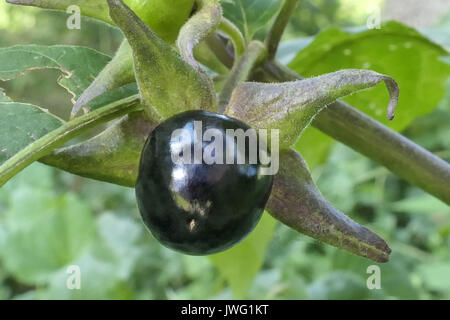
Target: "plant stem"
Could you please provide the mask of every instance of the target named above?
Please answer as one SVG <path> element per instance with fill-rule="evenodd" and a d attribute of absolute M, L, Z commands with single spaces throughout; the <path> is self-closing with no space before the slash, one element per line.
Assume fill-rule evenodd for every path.
<path fill-rule="evenodd" d="M 195 69 L 202 72 L 202 69 L 194 57 L 194 50 L 197 45 L 205 39 L 208 35 L 213 33 L 218 27 L 222 20 L 222 10 L 218 0 L 196 0 L 198 7 L 194 15 L 184 24 L 179 33 L 176 43 L 180 54 L 184 61 L 190 65 Z"/>
<path fill-rule="evenodd" d="M 450 165 L 446 162 L 403 136 L 382 125 L 344 102 L 336 102 L 329 106 L 326 113 L 319 114 L 313 123 L 315 127 L 339 141 L 349 146 L 368 157 L 378 162 L 407 181 L 419 187 L 450 205 Z"/>
<path fill-rule="evenodd" d="M 223 17 L 217 29 L 225 35 L 228 36 L 233 44 L 234 48 L 234 53 L 235 57 L 238 57 L 244 53 L 246 45 L 245 40 L 241 32 L 232 22 L 227 19 Z"/>
<path fill-rule="evenodd" d="M 446 162 L 425 149 L 373 119 L 343 101 L 336 101 L 321 112 L 313 121 L 312 125 L 328 135 L 352 148 L 362 154 L 380 163 L 391 171 L 412 184 L 417 186 L 450 205 L 450 165 Z M 271 75 L 267 80 L 289 81 L 302 79 L 302 77 L 291 70 L 276 63 L 267 62 L 263 69 Z"/>
<path fill-rule="evenodd" d="M 264 58 L 265 51 L 265 47 L 261 42 L 257 41 L 253 41 L 249 43 L 249 44 L 244 54 L 235 62 L 233 67 L 222 91 L 219 97 L 218 108 L 218 112 L 222 113 L 225 111 L 234 89 L 240 84 L 248 79 L 250 73 L 256 64 Z"/>
<path fill-rule="evenodd" d="M 23 149 L 5 162 L 0 167 L 0 186 L 4 185 L 9 179 L 22 170 L 28 165 L 49 153 L 54 149 L 62 145 L 66 142 L 78 135 L 93 127 L 121 116 L 138 109 L 139 95 L 134 95 L 110 104 L 84 115 L 67 122 L 60 127 L 37 140 Z"/>
<path fill-rule="evenodd" d="M 207 45 L 216 56 L 222 63 L 224 65 L 228 68 L 230 69 L 233 67 L 234 61 L 234 54 L 229 50 L 228 49 L 220 35 L 219 36 L 217 33 L 210 35 L 206 40 Z"/>
<path fill-rule="evenodd" d="M 272 61 L 275 57 L 282 36 L 291 16 L 295 9 L 298 3 L 298 0 L 285 0 L 284 4 L 275 21 L 265 40 L 266 46 L 268 50 L 268 59 Z"/>

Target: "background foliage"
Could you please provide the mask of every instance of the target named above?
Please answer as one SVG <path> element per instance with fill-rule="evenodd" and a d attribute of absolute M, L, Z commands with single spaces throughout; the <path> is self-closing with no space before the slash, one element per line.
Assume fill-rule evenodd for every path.
<path fill-rule="evenodd" d="M 413 299 L 450 298 L 450 207 L 390 174 L 387 170 L 310 127 L 297 146 L 305 156 L 321 191 L 330 202 L 357 221 L 373 229 L 386 238 L 393 250 L 391 262 L 380 265 L 382 276 L 382 290 L 368 290 L 366 286 L 366 267 L 374 263 L 317 242 L 277 223 L 267 215 L 248 239 L 233 249 L 211 257 L 195 257 L 182 255 L 164 248 L 149 233 L 139 219 L 133 190 L 78 177 L 35 163 L 0 189 L 0 299 L 74 299 L 81 298 L 104 299 L 213 299 L 217 298 L 286 299 Z M 366 7 L 375 1 L 303 0 L 294 15 L 278 57 L 296 70 L 308 76 L 346 67 L 360 67 L 361 62 L 371 63 L 370 67 L 398 78 L 406 104 L 399 106 L 398 122 L 392 123 L 392 127 L 448 161 L 450 156 L 450 85 L 446 77 L 446 64 L 435 62 L 440 49 L 431 49 L 419 40 L 413 55 L 406 52 L 385 55 L 383 50 L 394 44 L 403 44 L 410 40 L 381 37 L 360 43 L 366 30 L 361 26 L 367 18 Z M 90 20 L 83 20 L 81 31 L 64 29 L 66 14 L 29 8 L 8 6 L 2 1 L 0 5 L 0 47 L 29 43 L 85 45 L 111 55 L 121 40 L 121 32 Z M 68 119 L 71 103 L 69 94 L 55 83 L 60 72 L 53 70 L 40 70 L 0 85 L 14 101 L 27 102 L 43 106 L 64 119 Z M 225 13 L 250 35 L 262 38 L 268 24 L 254 19 L 246 26 L 238 22 L 248 20 L 235 15 L 232 1 L 224 1 Z M 377 117 L 378 103 L 382 109 L 386 98 L 381 91 L 373 90 L 351 97 L 349 101 L 355 105 L 370 105 L 369 101 L 374 101 L 371 115 Z M 354 47 L 327 51 L 331 54 L 315 65 L 314 59 L 305 60 L 320 42 L 335 44 L 342 40 L 349 46 L 356 40 Z M 445 15 L 432 27 L 421 31 L 436 41 L 448 46 L 444 41 L 450 15 Z M 66 289 L 67 265 L 79 265 L 82 271 L 82 290 Z M 345 28 L 347 33 L 330 28 L 315 39 L 316 32 L 331 27 Z M 268 20 L 278 9 L 274 5 L 265 16 Z M 425 90 L 425 84 L 435 83 L 434 90 Z M 297 55 L 297 51 L 315 40 L 313 44 Z M 417 62 L 426 60 L 430 64 L 417 66 Z"/>

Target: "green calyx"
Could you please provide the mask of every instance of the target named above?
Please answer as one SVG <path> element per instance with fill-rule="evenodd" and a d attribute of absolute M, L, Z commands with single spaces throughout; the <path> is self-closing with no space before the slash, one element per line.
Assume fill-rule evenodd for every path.
<path fill-rule="evenodd" d="M 255 128 L 266 129 L 280 129 L 280 148 L 287 149 L 297 141 L 303 131 L 311 122 L 316 115 L 329 104 L 339 98 L 374 86 L 383 81 L 385 82 L 390 95 L 387 116 L 389 120 L 393 119 L 395 107 L 397 106 L 399 90 L 395 81 L 391 78 L 373 71 L 349 69 L 303 80 L 277 84 L 269 83 L 256 83 L 248 82 L 242 84 L 235 89 L 225 113 L 229 116 L 240 119 Z"/>
<path fill-rule="evenodd" d="M 41 162 L 78 175 L 94 179 L 125 186 L 134 187 L 136 180 L 139 164 L 139 159 L 145 140 L 156 125 L 154 122 L 147 120 L 142 111 L 137 111 L 131 113 L 116 121 L 101 133 L 94 137 L 86 141 L 60 149 L 53 150 L 53 153 L 40 159 Z"/>
<path fill-rule="evenodd" d="M 111 17 L 122 30 L 127 38 L 133 51 L 134 66 L 136 79 L 138 84 L 145 112 L 150 119 L 160 120 L 186 110 L 199 109 L 214 111 L 217 103 L 212 81 L 193 68 L 187 63 L 181 59 L 179 54 L 168 44 L 161 39 L 144 23 L 121 0 L 108 0 Z"/>
<path fill-rule="evenodd" d="M 70 116 L 73 117 L 79 112 L 82 107 L 86 105 L 95 98 L 109 91 L 120 87 L 135 81 L 135 78 L 133 70 L 133 61 L 131 48 L 127 40 L 124 40 L 117 51 L 114 57 L 98 75 L 88 88 L 82 93 L 74 105 Z"/>
<path fill-rule="evenodd" d="M 280 153 L 280 169 L 274 180 L 272 192 L 266 207 L 267 211 L 275 218 L 290 227 L 302 233 L 324 242 L 378 262 L 388 262 L 391 250 L 383 239 L 371 231 L 353 221 L 333 207 L 319 192 L 312 179 L 305 162 L 300 154 L 293 150 L 289 149 Z"/>

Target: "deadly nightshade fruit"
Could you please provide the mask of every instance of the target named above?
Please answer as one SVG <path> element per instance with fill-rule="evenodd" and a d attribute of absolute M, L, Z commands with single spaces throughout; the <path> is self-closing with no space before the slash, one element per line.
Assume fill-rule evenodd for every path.
<path fill-rule="evenodd" d="M 260 219 L 272 187 L 273 175 L 262 175 L 259 158 L 255 165 L 249 159 L 249 141 L 246 139 L 245 148 L 239 147 L 238 139 L 226 133 L 227 129 L 247 131 L 250 127 L 238 120 L 205 111 L 196 110 L 181 113 L 170 118 L 161 123 L 150 133 L 142 152 L 136 189 L 138 206 L 144 222 L 156 238 L 165 246 L 187 254 L 198 255 L 212 254 L 230 248 L 251 232 Z M 238 165 L 238 154 L 246 153 L 245 163 Z M 223 143 L 222 155 L 218 148 L 211 148 L 212 144 L 217 147 L 221 144 L 213 144 L 217 140 Z M 234 157 L 227 160 L 225 155 L 234 149 Z M 215 161 L 206 160 L 208 156 L 217 156 Z M 209 132 L 214 132 L 213 137 L 206 138 Z"/>

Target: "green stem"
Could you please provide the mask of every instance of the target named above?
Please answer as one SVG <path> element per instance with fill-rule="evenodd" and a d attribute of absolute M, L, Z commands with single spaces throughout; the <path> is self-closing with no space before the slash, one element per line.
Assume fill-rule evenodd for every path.
<path fill-rule="evenodd" d="M 247 80 L 251 71 L 258 62 L 263 58 L 266 51 L 264 46 L 261 42 L 257 41 L 253 41 L 249 43 L 249 44 L 247 49 L 243 55 L 237 60 L 233 67 L 222 91 L 219 97 L 218 113 L 223 113 L 227 106 L 233 92 L 236 87 L 243 82 Z"/>
<path fill-rule="evenodd" d="M 295 10 L 299 0 L 285 0 L 283 6 L 265 40 L 266 46 L 268 50 L 268 60 L 273 60 L 274 59 L 281 39 L 283 34 L 292 14 Z"/>
<path fill-rule="evenodd" d="M 221 22 L 222 16 L 222 10 L 218 0 L 196 0 L 198 6 L 197 11 L 184 25 L 179 33 L 176 43 L 182 58 L 185 61 L 195 69 L 202 72 L 202 69 L 194 57 L 194 50 L 197 45 L 216 30 Z"/>
<path fill-rule="evenodd" d="M 206 43 L 211 50 L 222 63 L 225 66 L 230 69 L 233 67 L 234 61 L 234 57 L 233 53 L 229 51 L 224 42 L 217 34 L 212 34 L 206 39 Z"/>
<path fill-rule="evenodd" d="M 327 112 L 318 115 L 313 124 L 316 128 L 358 151 L 368 157 L 378 162 L 407 181 L 419 187 L 450 205 L 450 165 L 446 162 L 403 136 L 391 130 L 345 103 L 337 102 L 328 107 Z M 351 130 L 344 130 L 345 126 Z"/>
<path fill-rule="evenodd" d="M 207 44 L 206 41 L 200 43 L 195 47 L 194 52 L 194 56 L 196 60 L 213 71 L 220 75 L 224 75 L 229 73 L 230 69 L 223 64 L 217 57 L 216 55 Z"/>
<path fill-rule="evenodd" d="M 391 171 L 412 184 L 417 186 L 450 205 L 450 165 L 446 162 L 408 139 L 369 117 L 348 104 L 341 101 L 336 101 L 318 115 L 311 124 L 328 135 L 352 148 L 362 154 L 380 163 Z M 300 75 L 285 67 L 275 63 L 266 63 L 263 69 L 271 75 L 266 80 L 289 81 L 303 79 Z"/>
<path fill-rule="evenodd" d="M 66 142 L 93 127 L 121 116 L 138 109 L 139 96 L 135 95 L 115 102 L 67 122 L 60 127 L 37 140 L 3 163 L 0 167 L 2 174 L 0 178 L 0 186 L 4 185 L 9 179 L 22 170 L 28 165 L 49 153 L 54 149 L 62 145 Z"/>
<path fill-rule="evenodd" d="M 246 46 L 244 37 L 241 32 L 232 22 L 225 18 L 222 18 L 222 19 L 219 25 L 218 30 L 230 38 L 231 42 L 233 43 L 234 49 L 234 53 L 235 57 L 239 57 L 240 56 L 244 53 L 245 49 Z"/>

